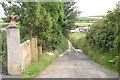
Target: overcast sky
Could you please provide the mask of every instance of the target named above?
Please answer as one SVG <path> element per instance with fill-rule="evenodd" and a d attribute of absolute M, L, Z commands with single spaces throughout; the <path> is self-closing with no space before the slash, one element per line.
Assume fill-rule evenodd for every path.
<path fill-rule="evenodd" d="M 78 6 L 78 10 L 83 12 L 82 13 L 80 16 L 88 16 L 101 15 L 106 15 L 107 11 L 109 10 L 113 10 L 116 6 L 116 5 L 120 0 L 75 0 L 77 1 L 76 5 Z"/>
<path fill-rule="evenodd" d="M 106 15 L 107 11 L 109 10 L 113 10 L 116 6 L 116 5 L 120 0 L 75 0 L 78 2 L 76 4 L 78 8 L 78 10 L 82 12 L 83 13 L 79 16 L 83 16 L 81 17 L 85 16 L 89 16 L 102 15 Z M 0 18 L 3 17 L 4 17 L 4 9 L 3 11 L 1 4 L 0 7 Z"/>

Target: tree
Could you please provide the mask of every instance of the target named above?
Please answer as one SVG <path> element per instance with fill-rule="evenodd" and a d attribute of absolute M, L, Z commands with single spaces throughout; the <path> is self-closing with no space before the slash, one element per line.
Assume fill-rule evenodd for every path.
<path fill-rule="evenodd" d="M 63 28 L 63 32 L 64 34 L 69 35 L 65 33 L 69 33 L 69 31 L 72 27 L 73 29 L 75 25 L 75 23 L 77 20 L 78 15 L 81 13 L 81 12 L 76 9 L 77 7 L 75 5 L 76 2 L 65 2 L 64 5 L 64 11 L 67 22 L 67 25 Z"/>
<path fill-rule="evenodd" d="M 50 43 L 53 49 L 55 49 L 57 45 L 60 45 L 62 41 L 61 39 L 62 39 L 63 34 L 62 33 L 62 29 L 65 22 L 64 17 L 65 19 L 63 5 L 65 5 L 61 2 L 45 2 L 41 5 L 43 6 L 44 6 L 44 7 L 47 11 L 48 12 L 49 12 L 51 17 L 52 23 L 51 33 L 50 36 L 51 34 L 51 39 Z"/>

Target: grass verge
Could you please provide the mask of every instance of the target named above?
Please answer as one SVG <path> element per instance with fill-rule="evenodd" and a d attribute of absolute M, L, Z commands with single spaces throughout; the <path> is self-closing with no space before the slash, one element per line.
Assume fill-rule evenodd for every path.
<path fill-rule="evenodd" d="M 33 62 L 29 65 L 27 69 L 25 69 L 22 75 L 24 78 L 33 78 L 37 76 L 43 71 L 47 68 L 47 66 L 53 62 L 55 59 L 56 61 L 56 57 L 57 58 L 59 53 L 57 52 L 51 52 L 55 54 L 53 55 L 51 55 L 51 56 L 45 53 L 44 53 L 40 55 L 39 56 L 39 60 L 35 62 Z"/>
<path fill-rule="evenodd" d="M 78 47 L 81 49 L 82 49 L 82 51 L 88 55 L 89 56 L 91 56 L 89 57 L 97 63 L 105 67 L 110 70 L 112 70 L 112 71 L 117 73 L 118 71 L 118 67 L 117 60 L 118 60 L 117 56 L 114 55 L 114 51 L 104 52 L 99 48 L 94 45 L 95 46 L 92 46 L 82 45 Z"/>

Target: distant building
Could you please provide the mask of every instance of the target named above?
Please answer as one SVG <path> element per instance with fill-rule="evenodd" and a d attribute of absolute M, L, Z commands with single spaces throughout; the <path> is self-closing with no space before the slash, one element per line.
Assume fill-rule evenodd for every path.
<path fill-rule="evenodd" d="M 79 28 L 75 28 L 74 30 L 70 30 L 70 32 L 79 32 Z"/>
<path fill-rule="evenodd" d="M 70 30 L 70 32 L 85 32 L 89 30 L 91 28 L 89 27 L 80 27 L 78 28 L 73 29 L 75 30 Z"/>
<path fill-rule="evenodd" d="M 91 28 L 89 27 L 80 27 L 79 30 L 80 32 L 84 32 L 89 30 Z"/>

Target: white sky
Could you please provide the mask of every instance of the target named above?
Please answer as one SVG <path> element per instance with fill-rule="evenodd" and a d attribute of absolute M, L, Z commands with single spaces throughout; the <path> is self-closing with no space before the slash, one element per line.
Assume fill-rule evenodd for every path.
<path fill-rule="evenodd" d="M 1 4 L 0 5 L 0 18 L 5 16 L 4 13 L 4 11 Z"/>
<path fill-rule="evenodd" d="M 102 15 L 106 15 L 107 11 L 109 10 L 113 10 L 116 6 L 116 5 L 120 0 L 75 0 L 77 1 L 76 5 L 77 5 L 79 11 L 83 11 L 82 12 L 80 16 L 83 16 L 81 17 L 85 16 L 89 16 Z"/>
<path fill-rule="evenodd" d="M 78 8 L 78 10 L 82 12 L 80 16 L 83 16 L 81 17 L 85 16 L 89 16 L 102 15 L 106 15 L 107 11 L 109 10 L 113 10 L 116 6 L 116 5 L 120 0 L 75 0 L 78 2 L 76 4 Z M 4 17 L 4 11 L 1 5 L 0 6 L 0 18 L 3 17 Z"/>

